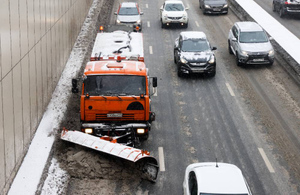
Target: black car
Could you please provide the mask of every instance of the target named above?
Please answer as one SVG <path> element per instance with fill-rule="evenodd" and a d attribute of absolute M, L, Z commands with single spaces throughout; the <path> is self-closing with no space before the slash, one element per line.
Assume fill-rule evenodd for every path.
<path fill-rule="evenodd" d="M 206 73 L 211 77 L 215 76 L 216 72 L 216 58 L 212 50 L 216 50 L 216 47 L 211 47 L 207 39 L 205 34 L 203 32 L 195 31 L 186 31 L 180 33 L 179 37 L 175 40 L 174 51 L 174 61 L 178 67 L 178 75 L 180 78 L 184 74 L 201 73 Z"/>
<path fill-rule="evenodd" d="M 300 15 L 300 0 L 273 0 L 273 5 L 272 3 L 273 8 L 273 12 L 278 12 L 280 17 L 282 17 L 289 14 L 296 14 Z"/>
<path fill-rule="evenodd" d="M 203 13 L 204 14 L 208 14 L 206 13 L 213 14 L 227 14 L 228 12 L 228 4 L 227 0 L 199 0 L 200 9 L 202 9 Z"/>

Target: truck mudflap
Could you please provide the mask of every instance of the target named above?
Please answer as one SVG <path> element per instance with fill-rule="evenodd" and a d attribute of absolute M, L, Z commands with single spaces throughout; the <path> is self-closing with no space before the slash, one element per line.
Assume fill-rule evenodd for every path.
<path fill-rule="evenodd" d="M 157 177 L 159 169 L 158 163 L 156 159 L 150 155 L 149 151 L 138 149 L 128 146 L 117 143 L 114 140 L 108 141 L 104 139 L 78 131 L 70 130 L 63 129 L 61 133 L 61 139 L 70 142 L 80 145 L 102 152 L 124 159 L 133 162 L 136 166 L 142 173 L 142 177 L 152 182 L 156 182 Z"/>

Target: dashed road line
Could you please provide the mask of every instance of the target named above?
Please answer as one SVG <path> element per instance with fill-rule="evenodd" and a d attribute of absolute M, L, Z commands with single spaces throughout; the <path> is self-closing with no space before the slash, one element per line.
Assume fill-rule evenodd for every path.
<path fill-rule="evenodd" d="M 275 172 L 271 164 L 264 151 L 262 148 L 258 148 L 259 151 L 267 167 L 271 173 L 275 173 Z"/>
<path fill-rule="evenodd" d="M 163 147 L 158 147 L 159 157 L 159 161 L 160 171 L 163 172 L 165 171 L 165 167 L 164 156 Z"/>
<path fill-rule="evenodd" d="M 235 95 L 230 85 L 228 84 L 230 83 L 226 83 L 227 89 L 228 87 L 229 93 L 232 94 L 230 95 L 234 97 Z"/>
<path fill-rule="evenodd" d="M 150 27 L 150 21 L 147 21 L 147 26 Z"/>
<path fill-rule="evenodd" d="M 146 8 L 148 8 L 148 4 L 146 4 Z"/>
<path fill-rule="evenodd" d="M 149 46 L 149 53 L 152 54 L 153 54 L 152 46 Z"/>
<path fill-rule="evenodd" d="M 200 26 L 198 22 L 196 20 L 195 22 L 196 26 L 199 27 Z"/>

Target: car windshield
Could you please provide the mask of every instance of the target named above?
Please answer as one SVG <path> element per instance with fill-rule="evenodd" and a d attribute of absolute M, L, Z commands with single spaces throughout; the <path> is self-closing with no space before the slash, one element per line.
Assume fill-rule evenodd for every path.
<path fill-rule="evenodd" d="M 84 81 L 85 88 L 84 90 L 84 94 L 88 94 L 87 93 L 91 96 L 103 96 L 101 95 L 108 96 L 114 96 L 131 95 L 140 96 L 141 94 L 145 94 L 146 90 L 146 84 L 145 77 L 143 76 L 139 76 L 119 75 L 90 75 L 92 76 L 87 76 L 87 77 Z"/>
<path fill-rule="evenodd" d="M 203 39 L 187 39 L 189 40 L 184 40 L 182 43 L 182 51 L 189 52 L 200 52 L 210 50 L 209 44 L 208 44 L 207 40 Z"/>
<path fill-rule="evenodd" d="M 121 7 L 118 14 L 121 15 L 138 15 L 139 13 L 138 14 L 138 9 L 135 7 Z"/>
<path fill-rule="evenodd" d="M 239 41 L 242 43 L 257 43 L 268 42 L 268 39 L 264 31 L 258 31 L 256 32 L 241 32 L 240 35 Z"/>
<path fill-rule="evenodd" d="M 171 4 L 167 3 L 169 4 L 166 4 L 165 9 L 167 11 L 184 11 L 184 8 L 182 4 L 175 3 L 173 4 L 169 3 Z"/>

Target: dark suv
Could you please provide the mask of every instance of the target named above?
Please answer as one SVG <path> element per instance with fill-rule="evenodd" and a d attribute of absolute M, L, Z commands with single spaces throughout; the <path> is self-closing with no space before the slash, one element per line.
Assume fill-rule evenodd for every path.
<path fill-rule="evenodd" d="M 212 50 L 216 50 L 216 47 L 211 47 L 207 39 L 205 34 L 203 32 L 195 31 L 186 31 L 180 33 L 179 37 L 175 40 L 174 51 L 174 61 L 178 67 L 178 75 L 180 78 L 184 74 L 201 73 L 206 73 L 211 77 L 215 76 L 216 72 L 216 58 Z"/>
<path fill-rule="evenodd" d="M 202 9 L 203 14 L 208 14 L 206 13 L 213 14 L 227 14 L 228 12 L 228 4 L 227 0 L 199 0 L 200 9 Z"/>
<path fill-rule="evenodd" d="M 275 12 L 278 12 L 280 17 L 282 17 L 288 14 L 296 14 L 300 15 L 300 0 L 273 0 L 273 4 L 272 4 L 274 13 Z"/>

